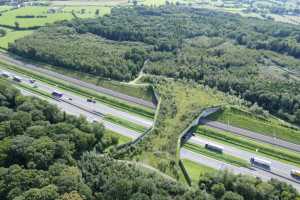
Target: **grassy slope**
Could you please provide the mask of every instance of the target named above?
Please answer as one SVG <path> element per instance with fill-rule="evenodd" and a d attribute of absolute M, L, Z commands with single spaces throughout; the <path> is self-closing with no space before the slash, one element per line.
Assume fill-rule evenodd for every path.
<path fill-rule="evenodd" d="M 200 112 L 204 108 L 214 105 L 219 104 L 221 101 L 220 97 L 214 95 L 211 90 L 206 90 L 202 87 L 198 86 L 193 86 L 187 83 L 175 82 L 169 80 L 165 82 L 163 80 L 157 87 L 162 99 L 161 101 L 160 110 L 157 119 L 156 128 L 150 136 L 141 143 L 138 148 L 141 148 L 141 154 L 136 155 L 136 159 L 157 168 L 166 173 L 174 177 L 178 178 L 178 172 L 175 166 L 172 167 L 172 163 L 176 163 L 177 157 L 177 147 L 179 136 L 185 128 L 187 128 L 193 120 Z M 168 165 L 169 167 L 164 168 L 163 165 Z"/>
<path fill-rule="evenodd" d="M 200 174 L 208 173 L 211 172 L 215 172 L 216 170 L 212 168 L 194 162 L 186 159 L 183 159 L 183 163 L 189 175 L 194 183 L 195 183 L 199 180 Z"/>
<path fill-rule="evenodd" d="M 219 131 L 215 129 L 204 126 L 199 126 L 196 133 L 197 134 L 202 137 L 229 145 L 248 151 L 252 152 L 256 154 L 265 156 L 273 159 L 292 164 L 299 166 L 300 166 L 300 156 L 298 153 L 282 148 L 267 144 L 263 143 L 257 142 L 248 138 L 243 137 L 234 135 L 230 133 L 222 131 Z"/>
<path fill-rule="evenodd" d="M 69 76 L 80 79 L 80 80 L 100 86 L 106 88 L 126 94 L 130 96 L 137 97 L 148 101 L 152 101 L 152 93 L 149 89 L 149 88 L 145 86 L 141 86 L 131 85 L 117 81 L 104 79 L 98 76 L 94 76 L 86 73 L 81 72 L 77 72 L 73 70 L 69 70 L 54 66 L 50 65 L 44 63 L 34 62 L 34 64 L 37 64 L 46 68 L 60 73 Z M 25 61 L 29 62 L 33 61 L 27 60 Z"/>
<path fill-rule="evenodd" d="M 222 112 L 218 113 L 212 116 L 211 119 L 219 121 L 227 124 L 229 122 L 230 125 L 246 129 L 273 137 L 275 137 L 294 143 L 300 144 L 300 130 L 295 130 L 288 127 L 275 118 L 268 118 L 264 119 L 256 116 L 250 113 L 245 112 L 234 108 L 227 108 Z"/>
<path fill-rule="evenodd" d="M 105 134 L 106 136 L 110 137 L 114 137 L 118 138 L 118 145 L 124 144 L 129 142 L 132 141 L 131 138 L 126 137 L 121 135 L 117 133 L 106 129 Z"/>

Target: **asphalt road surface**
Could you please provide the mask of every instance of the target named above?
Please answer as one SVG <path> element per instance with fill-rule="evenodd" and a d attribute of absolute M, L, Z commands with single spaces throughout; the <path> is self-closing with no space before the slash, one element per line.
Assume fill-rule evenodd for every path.
<path fill-rule="evenodd" d="M 300 168 L 291 164 L 284 163 L 270 158 L 264 157 L 260 155 L 257 155 L 254 153 L 239 149 L 232 146 L 213 141 L 210 141 L 206 138 L 201 137 L 197 136 L 194 136 L 190 138 L 189 142 L 195 144 L 199 145 L 203 147 L 204 147 L 206 143 L 213 144 L 224 147 L 223 148 L 223 153 L 231 155 L 244 160 L 249 161 L 251 157 L 257 157 L 271 162 L 271 172 L 280 176 L 285 177 L 289 179 L 294 179 L 292 180 L 300 183 L 300 181 L 298 180 L 293 178 L 290 174 L 291 170 L 296 170 L 300 171 Z"/>
<path fill-rule="evenodd" d="M 106 115 L 108 114 L 121 118 L 125 119 L 133 123 L 138 124 L 147 128 L 149 128 L 152 126 L 153 122 L 152 120 L 129 113 L 110 107 L 100 102 L 93 103 L 89 102 L 87 102 L 87 99 L 83 97 L 67 91 L 63 91 L 51 85 L 49 85 L 39 81 L 37 81 L 33 84 L 29 83 L 30 79 L 31 78 L 24 75 L 18 74 L 14 72 L 6 70 L 7 71 L 12 75 L 17 75 L 17 76 L 22 78 L 22 83 L 26 84 L 31 87 L 31 86 L 35 85 L 37 86 L 39 90 L 41 90 L 50 94 L 54 91 L 56 91 L 62 93 L 63 95 L 62 99 L 71 103 L 79 107 L 81 107 L 88 110 L 97 112 L 103 114 L 101 115 Z"/>
<path fill-rule="evenodd" d="M 140 134 L 140 133 L 124 127 L 104 120 L 100 117 L 94 114 L 85 111 L 79 108 L 73 106 L 67 103 L 62 101 L 58 101 L 53 99 L 45 98 L 28 91 L 21 88 L 17 88 L 20 89 L 21 93 L 28 96 L 36 96 L 58 106 L 61 110 L 65 111 L 69 114 L 77 116 L 81 115 L 86 117 L 88 121 L 92 122 L 95 121 L 102 122 L 105 127 L 106 128 L 122 135 L 133 139 L 137 138 Z"/>
<path fill-rule="evenodd" d="M 153 104 L 153 102 L 148 101 L 138 98 L 134 97 L 118 92 L 92 84 L 79 80 L 75 78 L 69 77 L 44 68 L 39 67 L 35 65 L 26 63 L 23 61 L 13 58 L 6 54 L 0 53 L 0 59 L 5 61 L 11 64 L 15 65 L 19 67 L 23 67 L 40 73 L 43 74 L 60 79 L 72 84 L 93 90 L 97 92 L 105 94 L 114 97 L 133 103 L 151 108 L 155 109 L 156 107 L 157 106 Z"/>
<path fill-rule="evenodd" d="M 181 159 L 187 159 L 203 165 L 205 165 L 218 170 L 226 170 L 230 171 L 235 174 L 239 174 L 250 175 L 256 177 L 260 177 L 261 179 L 266 181 L 272 179 L 270 178 L 274 178 L 292 185 L 294 187 L 299 191 L 300 191 L 300 184 L 297 183 L 278 176 L 262 170 L 254 169 L 250 169 L 239 167 L 232 165 L 228 164 L 224 164 L 224 162 L 216 160 L 212 158 L 207 157 L 200 154 L 195 153 L 189 150 L 182 148 L 180 152 L 180 155 Z"/>
<path fill-rule="evenodd" d="M 201 124 L 202 123 L 205 124 L 207 126 L 224 131 L 227 131 L 232 133 L 250 138 L 255 140 L 260 141 L 274 145 L 282 147 L 295 151 L 300 152 L 300 145 L 285 141 L 281 139 L 276 138 L 264 135 L 260 133 L 253 132 L 248 130 L 236 127 L 230 125 L 215 121 L 202 120 Z"/>

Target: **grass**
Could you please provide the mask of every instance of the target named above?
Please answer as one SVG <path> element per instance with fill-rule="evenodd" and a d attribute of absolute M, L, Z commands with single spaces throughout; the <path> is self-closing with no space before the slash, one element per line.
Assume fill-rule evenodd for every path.
<path fill-rule="evenodd" d="M 62 10 L 65 12 L 74 12 L 77 17 L 82 18 L 94 18 L 102 16 L 110 13 L 111 8 L 107 6 L 67 6 Z M 96 10 L 99 10 L 99 15 L 96 15 Z"/>
<path fill-rule="evenodd" d="M 101 95 L 100 94 L 87 89 L 72 85 L 60 80 L 55 79 L 51 77 L 45 76 L 38 73 L 35 73 L 31 71 L 23 69 L 22 68 L 0 62 L 0 65 L 7 69 L 26 75 L 38 80 L 46 83 L 50 85 L 56 86 L 64 90 L 66 90 L 80 95 L 89 98 L 94 98 L 99 101 L 116 108 L 124 110 L 142 116 L 149 118 L 153 118 L 154 112 L 152 109 L 145 108 L 140 106 L 134 105 L 129 104 L 122 101 L 114 98 L 112 97 Z"/>
<path fill-rule="evenodd" d="M 251 131 L 260 133 L 269 136 L 279 138 L 283 140 L 298 144 L 300 144 L 300 130 L 293 129 L 286 124 L 281 123 L 280 121 L 274 118 L 266 118 L 264 119 L 253 114 L 231 107 L 229 108 L 225 108 L 225 110 L 212 116 L 210 119 L 219 121 L 227 124 L 229 122 L 230 125 L 246 129 Z"/>
<path fill-rule="evenodd" d="M 216 171 L 216 170 L 205 165 L 194 162 L 187 159 L 183 159 L 182 161 L 189 175 L 192 180 L 192 182 L 196 183 L 199 179 L 200 175 L 206 173 L 212 173 Z"/>
<path fill-rule="evenodd" d="M 7 33 L 4 37 L 0 37 L 0 48 L 3 49 L 7 50 L 8 46 L 9 43 L 13 43 L 14 41 L 18 39 L 26 36 L 32 33 L 32 30 L 16 31 L 15 31 L 9 30 L 11 31 L 7 31 Z"/>
<path fill-rule="evenodd" d="M 136 124 L 124 119 L 114 116 L 110 115 L 106 115 L 104 118 L 104 120 L 117 124 L 132 130 L 142 133 L 146 131 L 148 129 L 140 125 Z"/>
<path fill-rule="evenodd" d="M 240 167 L 250 168 L 250 163 L 245 160 L 241 159 L 237 157 L 222 153 L 215 152 L 207 149 L 204 147 L 197 145 L 189 143 L 188 143 L 184 145 L 185 148 L 194 152 L 197 153 L 201 154 L 205 156 L 213 158 L 217 160 L 223 161 L 230 164 Z"/>
<path fill-rule="evenodd" d="M 131 85 L 116 81 L 112 80 L 105 79 L 98 76 L 94 76 L 86 73 L 66 69 L 42 63 L 36 62 L 34 63 L 40 64 L 47 69 L 72 77 L 77 78 L 83 81 L 109 89 L 131 96 L 143 99 L 147 101 L 152 101 L 152 92 L 149 87 L 145 86 L 143 86 Z"/>
<path fill-rule="evenodd" d="M 118 138 L 118 145 L 121 145 L 132 141 L 132 139 L 125 136 L 119 134 L 110 130 L 107 130 L 106 128 L 105 132 L 105 136 L 109 137 L 113 137 Z"/>
<path fill-rule="evenodd" d="M 201 110 L 207 107 L 219 104 L 222 100 L 219 96 L 215 95 L 213 91 L 204 87 L 184 82 L 169 80 L 171 79 L 163 79 L 158 81 L 158 83 L 155 87 L 160 95 L 161 99 L 160 107 L 154 131 L 138 145 L 135 159 L 159 169 L 171 176 L 179 179 L 180 176 L 175 168 L 174 164 L 168 164 L 169 167 L 160 167 L 167 165 L 166 163 L 177 163 L 178 155 L 178 150 L 179 136 L 201 112 Z"/>
<path fill-rule="evenodd" d="M 257 142 L 253 140 L 243 137 L 234 135 L 230 133 L 223 131 L 216 130 L 212 128 L 204 126 L 199 126 L 196 132 L 198 135 L 206 137 L 225 144 L 230 145 L 249 151 L 277 160 L 300 166 L 300 154 L 286 149 L 271 145 L 263 143 Z"/>
<path fill-rule="evenodd" d="M 29 7 L 24 7 L 17 9 L 12 10 L 4 13 L 0 17 L 0 25 L 5 25 L 13 27 L 15 27 L 15 22 L 19 22 L 19 27 L 24 28 L 28 28 L 42 26 L 46 25 L 48 23 L 53 23 L 57 21 L 65 20 L 69 20 L 73 18 L 73 16 L 70 12 L 52 13 L 54 14 L 48 13 L 47 14 L 49 7 L 39 6 L 27 6 Z M 23 16 L 26 15 L 33 15 L 37 16 L 39 15 L 46 16 L 46 18 L 16 18 L 16 16 Z"/>

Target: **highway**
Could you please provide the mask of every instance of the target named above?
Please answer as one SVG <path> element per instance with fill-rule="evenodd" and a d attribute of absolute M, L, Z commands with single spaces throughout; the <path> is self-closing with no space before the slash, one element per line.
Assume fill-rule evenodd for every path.
<path fill-rule="evenodd" d="M 24 95 L 31 96 L 35 96 L 39 98 L 43 99 L 49 102 L 50 103 L 57 105 L 60 109 L 72 115 L 77 116 L 83 115 L 82 116 L 86 117 L 87 120 L 91 122 L 96 121 L 103 123 L 104 127 L 106 128 L 122 135 L 133 139 L 137 138 L 140 134 L 140 133 L 124 127 L 104 120 L 100 117 L 94 114 L 88 112 L 79 108 L 72 106 L 72 105 L 62 101 L 58 101 L 53 99 L 48 98 L 37 95 L 31 92 L 18 87 L 17 87 L 21 92 Z"/>
<path fill-rule="evenodd" d="M 258 177 L 262 178 L 263 180 L 267 180 L 271 178 L 276 178 L 282 181 L 292 184 L 296 189 L 300 190 L 299 184 L 289 180 L 262 170 L 256 169 L 257 170 L 252 170 L 245 168 L 241 168 L 227 164 L 224 164 L 223 162 L 210 158 L 208 158 L 200 154 L 195 153 L 183 148 L 182 147 L 180 154 L 181 154 L 181 158 L 185 158 L 201 164 L 204 164 L 213 168 L 224 170 L 222 169 L 228 169 L 233 172 L 237 174 L 241 173 L 242 174 L 249 174 Z M 98 121 L 103 123 L 106 128 L 127 137 L 134 139 L 138 137 L 140 133 L 134 131 L 118 125 L 108 122 L 104 120 L 100 117 L 83 109 L 78 108 L 67 102 L 46 98 L 27 91 L 21 88 L 19 88 L 24 95 L 30 95 L 37 96 L 40 98 L 44 99 L 53 104 L 57 105 L 60 109 L 65 111 L 69 114 L 73 115 L 78 116 L 82 115 L 86 117 L 88 121 Z"/>
<path fill-rule="evenodd" d="M 258 133 L 244 129 L 236 127 L 230 125 L 215 121 L 214 121 L 203 120 L 205 119 L 201 120 L 201 123 L 206 125 L 207 126 L 224 131 L 226 131 L 239 135 L 243 136 L 259 141 L 263 142 L 282 147 L 295 151 L 300 152 L 300 145 L 289 142 L 276 138 L 275 138 L 261 134 L 263 133 Z"/>
<path fill-rule="evenodd" d="M 7 71 L 12 75 L 16 75 L 21 78 L 22 78 L 22 83 L 26 84 L 31 87 L 36 84 L 37 88 L 38 89 L 51 94 L 54 90 L 63 94 L 63 99 L 77 106 L 88 110 L 97 112 L 101 115 L 105 115 L 109 114 L 115 116 L 119 118 L 122 118 L 133 123 L 138 124 L 147 128 L 149 128 L 152 126 L 153 122 L 152 120 L 129 113 L 110 107 L 102 103 L 97 101 L 96 103 L 87 102 L 87 98 L 80 96 L 68 91 L 63 91 L 51 85 L 38 81 L 37 80 L 34 84 L 30 84 L 30 80 L 31 78 L 24 75 L 18 74 L 12 71 L 6 70 Z"/>
<path fill-rule="evenodd" d="M 134 97 L 118 92 L 89 83 L 82 81 L 72 77 L 66 76 L 62 74 L 43 68 L 37 66 L 32 64 L 26 63 L 24 61 L 18 60 L 6 54 L 2 53 L 0 53 L 0 59 L 5 61 L 10 64 L 14 65 L 18 67 L 22 67 L 46 75 L 57 78 L 72 84 L 93 90 L 97 92 L 105 94 L 114 97 L 133 103 L 144 106 L 154 109 L 157 107 L 153 103 L 153 102 L 148 101 L 138 98 Z"/>
<path fill-rule="evenodd" d="M 215 141 L 210 141 L 206 138 L 198 136 L 194 136 L 190 138 L 189 142 L 195 144 L 199 145 L 203 147 L 204 147 L 206 143 L 213 144 L 224 147 L 223 148 L 223 153 L 231 155 L 237 157 L 244 160 L 249 161 L 251 157 L 257 157 L 271 162 L 271 169 L 272 173 L 277 174 L 280 176 L 285 177 L 292 179 L 300 184 L 300 181 L 290 176 L 291 169 L 292 170 L 299 170 L 300 172 L 300 168 L 291 164 L 284 163 L 270 158 L 264 157 L 260 155 L 257 155 L 254 153 L 243 150 L 232 146 L 223 144 Z"/>
<path fill-rule="evenodd" d="M 180 155 L 181 159 L 187 159 L 203 165 L 205 165 L 215 169 L 222 170 L 227 170 L 235 174 L 251 175 L 252 176 L 256 177 L 260 177 L 261 179 L 266 181 L 272 179 L 270 178 L 274 178 L 292 185 L 294 187 L 299 191 L 300 191 L 300 184 L 299 184 L 295 182 L 278 176 L 268 172 L 261 170 L 254 168 L 256 169 L 250 169 L 234 166 L 235 165 L 225 164 L 224 162 L 216 160 L 212 158 L 204 156 L 200 154 L 195 153 L 189 150 L 182 148 L 180 152 Z"/>

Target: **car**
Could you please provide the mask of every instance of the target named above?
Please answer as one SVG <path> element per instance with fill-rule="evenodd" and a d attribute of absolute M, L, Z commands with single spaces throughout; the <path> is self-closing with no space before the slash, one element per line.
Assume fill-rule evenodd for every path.
<path fill-rule="evenodd" d="M 28 81 L 32 84 L 36 82 L 36 80 L 32 79 L 31 79 Z"/>
<path fill-rule="evenodd" d="M 66 98 L 71 101 L 74 100 L 70 97 Z"/>
<path fill-rule="evenodd" d="M 96 102 L 94 99 L 89 98 L 88 97 L 87 102 L 93 103 L 97 103 Z"/>

